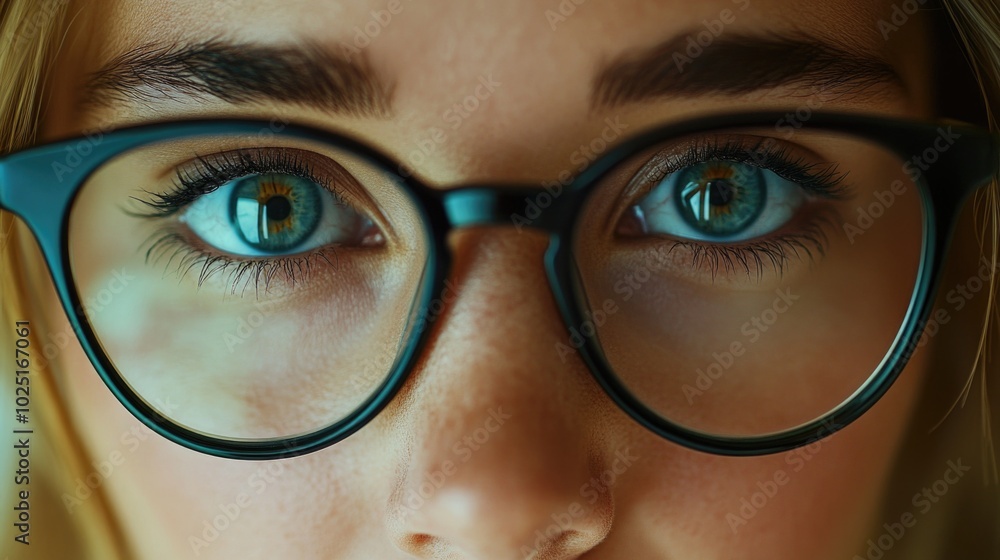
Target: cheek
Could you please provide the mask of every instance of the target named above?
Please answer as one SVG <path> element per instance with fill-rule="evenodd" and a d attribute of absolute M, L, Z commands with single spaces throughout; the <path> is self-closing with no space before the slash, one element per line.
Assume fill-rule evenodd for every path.
<path fill-rule="evenodd" d="M 121 519 L 140 548 L 149 547 L 146 553 L 155 558 L 166 550 L 176 551 L 173 557 L 229 558 L 257 556 L 269 546 L 288 552 L 291 540 L 302 543 L 329 534 L 332 526 L 343 527 L 342 538 L 358 530 L 359 516 L 343 519 L 344 504 L 353 499 L 356 503 L 346 510 L 357 512 L 365 506 L 363 496 L 351 497 L 342 483 L 353 475 L 343 472 L 354 465 L 352 446 L 345 444 L 337 450 L 327 450 L 309 456 L 281 461 L 230 461 L 196 453 L 156 435 L 129 414 L 102 382 L 79 346 L 75 343 L 64 348 L 57 363 L 64 375 L 73 422 L 83 440 L 88 464 L 70 492 L 82 502 L 92 499 L 96 491 L 108 493 L 114 511 L 127 513 Z M 315 526 L 318 519 L 325 524 L 321 530 Z"/>
<path fill-rule="evenodd" d="M 772 558 L 848 558 L 864 549 L 863 544 L 877 518 L 879 501 L 926 368 L 926 360 L 919 352 L 887 395 L 861 418 L 836 434 L 817 433 L 824 438 L 796 450 L 764 457 L 746 458 L 719 457 L 686 453 L 682 461 L 672 449 L 654 441 L 646 448 L 652 460 L 645 463 L 636 483 L 636 496 L 624 495 L 623 500 L 637 499 L 637 507 L 624 513 L 623 526 L 634 528 L 638 535 L 662 535 L 662 543 L 671 543 L 670 553 L 699 557 L 728 557 L 737 549 L 748 560 Z"/>
<path fill-rule="evenodd" d="M 850 398 L 873 374 L 893 342 L 907 307 L 906 292 L 889 281 L 860 296 L 840 279 L 825 279 L 822 283 L 794 282 L 757 292 L 730 293 L 713 288 L 683 286 L 675 282 L 661 290 L 652 281 L 630 293 L 627 284 L 620 284 L 629 300 L 618 303 L 618 311 L 609 315 L 599 331 L 602 345 L 616 374 L 655 412 L 672 421 L 703 433 L 727 435 L 757 435 L 782 431 L 820 418 Z M 891 293 L 903 293 L 897 297 L 879 297 Z"/>

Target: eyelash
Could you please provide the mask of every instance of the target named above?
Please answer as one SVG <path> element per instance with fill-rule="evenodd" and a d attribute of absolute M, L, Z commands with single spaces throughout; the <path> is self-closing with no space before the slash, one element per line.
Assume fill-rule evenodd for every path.
<path fill-rule="evenodd" d="M 144 217 L 163 217 L 170 216 L 181 210 L 199 198 L 216 190 L 230 181 L 255 174 L 280 173 L 300 177 L 325 188 L 333 194 L 339 203 L 343 203 L 342 193 L 327 180 L 318 177 L 311 167 L 296 154 L 291 154 L 286 150 L 275 151 L 240 150 L 212 156 L 208 158 L 200 156 L 196 158 L 197 164 L 191 169 L 178 169 L 175 173 L 174 186 L 166 193 L 146 192 L 153 200 L 135 199 L 152 210 Z"/>
<path fill-rule="evenodd" d="M 669 175 L 692 165 L 712 160 L 720 160 L 753 165 L 771 171 L 784 179 L 797 184 L 809 194 L 833 201 L 850 199 L 854 189 L 846 183 L 847 174 L 838 172 L 836 164 L 806 163 L 803 157 L 795 157 L 786 146 L 772 147 L 775 139 L 767 138 L 750 145 L 736 141 L 698 141 L 664 166 L 657 166 L 652 173 L 641 173 L 632 181 L 641 180 L 643 185 L 631 196 L 625 208 L 629 208 Z M 761 282 L 767 262 L 781 276 L 792 258 L 806 257 L 810 262 L 824 255 L 829 241 L 826 228 L 834 225 L 832 212 L 818 212 L 796 232 L 786 233 L 736 245 L 716 244 L 691 240 L 667 239 L 671 244 L 668 253 L 680 247 L 690 252 L 692 268 L 708 265 L 713 281 L 720 272 L 735 272 L 741 268 L 750 279 L 752 269 L 756 271 L 756 281 Z"/>
<path fill-rule="evenodd" d="M 150 238 L 145 262 L 154 264 L 166 256 L 168 269 L 174 261 L 178 261 L 174 270 L 180 280 L 194 269 L 199 268 L 197 284 L 199 288 L 214 275 L 227 274 L 226 283 L 229 294 L 243 296 L 252 283 L 258 298 L 261 291 L 267 293 L 276 274 L 282 274 L 289 284 L 288 289 L 294 289 L 296 284 L 307 280 L 315 265 L 320 264 L 335 270 L 339 263 L 328 256 L 332 251 L 322 248 L 303 255 L 262 259 L 233 258 L 196 247 L 182 234 L 169 227 L 160 230 Z"/>
<path fill-rule="evenodd" d="M 204 248 L 179 230 L 177 224 L 168 224 L 157 231 L 147 241 L 146 262 L 152 265 L 166 257 L 166 274 L 176 260 L 174 271 L 181 280 L 194 269 L 199 268 L 197 283 L 199 288 L 214 275 L 227 274 L 225 282 L 229 293 L 243 295 L 252 283 L 258 297 L 261 290 L 267 292 L 275 275 L 281 274 L 291 289 L 304 280 L 317 264 L 336 269 L 336 254 L 329 248 L 321 248 L 307 254 L 282 257 L 260 258 L 235 258 Z M 300 157 L 287 151 L 240 150 L 206 157 L 197 157 L 194 167 L 176 170 L 173 186 L 169 191 L 162 193 L 144 191 L 151 199 L 133 198 L 149 210 L 144 213 L 128 212 L 137 217 L 155 219 L 173 216 L 201 197 L 211 193 L 230 181 L 255 174 L 278 173 L 296 176 L 310 181 L 332 192 L 338 204 L 344 204 L 341 194 L 330 182 L 317 176 L 310 165 Z"/>
<path fill-rule="evenodd" d="M 739 268 L 751 280 L 751 271 L 755 271 L 755 282 L 761 282 L 768 262 L 781 278 L 791 258 L 803 258 L 803 252 L 809 261 L 815 261 L 816 257 L 824 257 L 829 239 L 825 227 L 833 227 L 834 221 L 828 216 L 821 215 L 814 218 L 799 231 L 739 245 L 716 245 L 690 240 L 669 240 L 670 246 L 667 253 L 671 253 L 674 249 L 681 248 L 690 252 L 692 268 L 708 265 L 713 282 L 720 272 L 736 272 Z"/>
<path fill-rule="evenodd" d="M 687 150 L 662 167 L 658 167 L 653 175 L 644 177 L 642 193 L 647 192 L 670 174 L 692 165 L 712 160 L 720 160 L 748 164 L 772 171 L 779 176 L 798 185 L 812 194 L 831 199 L 843 199 L 852 196 L 851 188 L 845 184 L 846 173 L 839 173 L 835 164 L 829 164 L 823 169 L 819 168 L 824 164 L 814 163 L 806 163 L 804 158 L 792 156 L 789 148 L 782 146 L 775 149 L 766 146 L 775 140 L 768 138 L 749 145 L 735 141 L 720 142 L 715 140 L 700 141 L 688 147 Z"/>
<path fill-rule="evenodd" d="M 197 247 L 173 226 L 166 226 L 153 235 L 147 243 L 146 263 L 154 263 L 167 256 L 167 268 L 177 260 L 176 270 L 179 280 L 200 266 L 197 283 L 200 288 L 213 275 L 227 273 L 230 294 L 244 293 L 252 281 L 256 291 L 268 289 L 275 275 L 281 273 L 292 287 L 311 271 L 317 260 L 330 267 L 336 267 L 323 248 L 304 255 L 263 259 L 237 259 Z M 281 173 L 300 177 L 324 187 L 341 200 L 339 193 L 329 182 L 320 178 L 302 158 L 287 151 L 258 151 L 241 150 L 197 159 L 194 168 L 176 170 L 173 189 L 163 193 L 146 192 L 151 200 L 135 199 L 150 210 L 137 216 L 148 218 L 164 218 L 174 215 L 199 198 L 214 191 L 229 181 L 254 174 Z M 771 171 L 783 178 L 799 185 L 810 194 L 833 200 L 849 198 L 851 189 L 845 185 L 846 174 L 837 173 L 836 164 L 824 167 L 793 157 L 785 147 L 764 148 L 772 140 L 764 139 L 751 146 L 737 142 L 702 141 L 689 146 L 686 151 L 666 164 L 644 174 L 643 183 L 637 194 L 645 194 L 670 174 L 691 165 L 715 159 L 751 164 Z M 830 225 L 829 216 L 817 216 L 799 231 L 735 246 L 684 240 L 671 240 L 670 252 L 677 248 L 689 250 L 694 268 L 707 264 L 714 280 L 720 269 L 734 273 L 739 267 L 749 276 L 753 267 L 760 282 L 767 262 L 781 275 L 790 259 L 805 254 L 810 261 L 824 254 L 828 239 L 824 226 Z"/>

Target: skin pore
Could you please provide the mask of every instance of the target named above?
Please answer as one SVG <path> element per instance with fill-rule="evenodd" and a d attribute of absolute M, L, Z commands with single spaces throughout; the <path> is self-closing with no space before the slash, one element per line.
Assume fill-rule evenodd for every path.
<path fill-rule="evenodd" d="M 853 425 L 807 449 L 764 457 L 732 458 L 700 453 L 663 440 L 633 422 L 609 400 L 574 354 L 563 360 L 553 348 L 567 337 L 541 266 L 546 240 L 538 234 L 496 228 L 467 230 L 453 236 L 455 294 L 432 326 L 432 342 L 399 396 L 372 422 L 342 443 L 309 455 L 274 463 L 230 461 L 201 455 L 149 434 L 110 394 L 77 346 L 65 354 L 67 395 L 88 452 L 98 461 L 119 450 L 127 458 L 103 484 L 132 544 L 141 558 L 413 558 L 514 559 L 535 546 L 546 560 L 577 558 L 848 558 L 862 550 L 876 516 L 880 494 L 924 375 L 922 353 L 915 357 L 885 398 Z M 74 3 L 73 23 L 49 83 L 51 99 L 43 123 L 43 141 L 150 121 L 203 116 L 278 118 L 351 134 L 403 162 L 410 161 L 420 179 L 441 188 L 478 181 L 539 183 L 576 168 L 572 153 L 615 122 L 624 123 L 622 138 L 663 123 L 726 110 L 810 107 L 929 119 L 930 94 L 923 23 L 916 18 L 886 41 L 875 24 L 889 12 L 889 3 L 872 1 L 722 0 L 695 3 L 678 0 L 587 2 L 562 20 L 546 15 L 558 2 L 407 0 L 362 50 L 362 58 L 381 83 L 385 102 L 347 113 L 295 99 L 232 103 L 210 94 L 159 96 L 150 87 L 131 97 L 104 92 L 96 103 L 82 99 L 92 76 L 112 60 L 143 45 L 192 45 L 211 41 L 289 47 L 311 44 L 334 51 L 351 44 L 385 2 L 144 0 Z M 603 98 L 590 90 L 600 69 L 624 55 L 698 32 L 726 10 L 731 14 L 722 36 L 779 34 L 845 45 L 889 63 L 899 77 L 899 83 L 817 87 L 816 76 L 748 92 L 675 87 L 669 95 L 631 97 L 620 90 Z M 735 528 L 727 517 L 780 470 L 790 477 L 768 504 Z M 458 466 L 418 509 L 400 507 L 421 484 L 435 480 L 447 460 Z M 786 351 L 851 368 L 851 353 L 796 346 Z M 205 538 L 205 526 L 242 496 L 238 518 L 214 538 Z M 548 542 L 537 538 L 559 520 L 570 519 L 567 529 Z M 455 111 L 453 105 L 478 92 L 481 101 L 474 111 Z M 485 426 L 490 440 L 480 445 L 467 439 Z M 611 486 L 599 482 L 607 471 L 618 471 Z M 65 328 L 65 317 L 53 312 L 54 329 Z M 411 153 L 431 144 L 417 164 Z"/>

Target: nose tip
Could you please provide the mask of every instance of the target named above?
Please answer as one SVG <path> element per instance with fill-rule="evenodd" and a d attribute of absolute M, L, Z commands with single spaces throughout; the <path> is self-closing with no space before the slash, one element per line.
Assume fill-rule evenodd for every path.
<path fill-rule="evenodd" d="M 610 533 L 614 509 L 613 491 L 599 483 L 602 460 L 590 456 L 580 441 L 565 437 L 564 426 L 555 427 L 529 415 L 528 408 L 510 410 L 500 407 L 482 413 L 475 429 L 467 430 L 464 437 L 446 435 L 447 429 L 440 430 L 441 441 L 412 451 L 390 501 L 388 530 L 396 547 L 416 558 L 468 560 L 574 559 L 597 546 Z"/>
<path fill-rule="evenodd" d="M 611 533 L 615 492 L 594 484 L 609 467 L 608 449 L 593 440 L 609 410 L 580 362 L 560 360 L 556 344 L 566 336 L 543 272 L 537 263 L 549 240 L 543 236 L 484 228 L 465 231 L 451 239 L 457 257 L 453 266 L 453 280 L 463 290 L 439 319 L 424 360 L 415 371 L 392 427 L 401 442 L 393 459 L 397 475 L 387 493 L 385 528 L 394 547 L 414 558 L 460 560 L 567 560 L 577 558 L 598 546 Z"/>
<path fill-rule="evenodd" d="M 610 531 L 614 502 L 608 498 L 600 503 L 583 505 L 580 500 L 564 502 L 559 506 L 554 505 L 560 501 L 555 495 L 533 496 L 534 505 L 502 491 L 486 500 L 482 494 L 468 488 L 446 488 L 435 494 L 434 499 L 418 510 L 397 509 L 399 516 L 395 541 L 399 549 L 417 558 L 427 559 L 482 560 L 574 560 L 601 543 Z M 512 498 L 498 503 L 503 493 Z"/>

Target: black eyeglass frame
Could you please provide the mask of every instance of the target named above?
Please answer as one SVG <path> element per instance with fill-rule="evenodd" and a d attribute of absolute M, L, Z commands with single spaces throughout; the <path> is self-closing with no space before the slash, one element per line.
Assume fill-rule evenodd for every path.
<path fill-rule="evenodd" d="M 399 392 L 429 338 L 429 327 L 409 337 L 384 383 L 347 418 L 311 433 L 273 440 L 236 441 L 212 437 L 173 423 L 132 391 L 103 350 L 86 316 L 72 276 L 68 246 L 69 216 L 77 195 L 92 173 L 109 160 L 138 147 L 175 138 L 232 134 L 252 135 L 273 130 L 267 120 L 201 119 L 150 124 L 116 130 L 95 138 L 78 137 L 28 149 L 0 158 L 0 208 L 21 217 L 36 237 L 68 319 L 99 375 L 123 405 L 149 428 L 172 441 L 202 453 L 234 459 L 266 460 L 302 455 L 339 442 L 370 422 Z M 720 437 L 693 431 L 663 418 L 634 397 L 616 377 L 601 350 L 596 334 L 580 333 L 585 343 L 576 350 L 606 394 L 635 421 L 662 437 L 695 450 L 722 455 L 751 456 L 791 450 L 845 427 L 874 405 L 902 372 L 928 319 L 955 222 L 965 198 L 1000 174 L 1000 136 L 971 125 L 920 122 L 860 114 L 817 112 L 799 123 L 803 129 L 846 133 L 881 144 L 907 161 L 925 152 L 946 129 L 956 139 L 947 151 L 936 151 L 938 160 L 924 170 L 916 183 L 923 201 L 925 221 L 919 275 L 905 320 L 886 358 L 863 386 L 844 404 L 817 420 L 780 433 L 753 437 Z M 398 162 L 355 139 L 307 126 L 283 125 L 280 136 L 323 143 L 356 154 L 394 176 L 419 207 L 430 242 L 421 300 L 415 309 L 416 317 L 427 317 L 430 304 L 442 295 L 452 259 L 446 240 L 451 231 L 464 227 L 513 225 L 512 217 L 525 212 L 525 201 L 543 192 L 538 185 L 464 185 L 446 189 L 431 188 L 404 171 Z M 579 291 L 572 252 L 576 220 L 595 185 L 619 164 L 663 141 L 698 133 L 743 128 L 775 128 L 788 112 L 770 111 L 713 115 L 655 128 L 616 145 L 571 181 L 527 227 L 549 234 L 544 264 L 550 287 L 567 329 L 585 322 L 585 299 Z M 65 166 L 66 153 L 82 153 L 81 145 L 88 150 L 74 166 Z M 66 167 L 60 180 L 53 181 L 57 164 Z"/>

